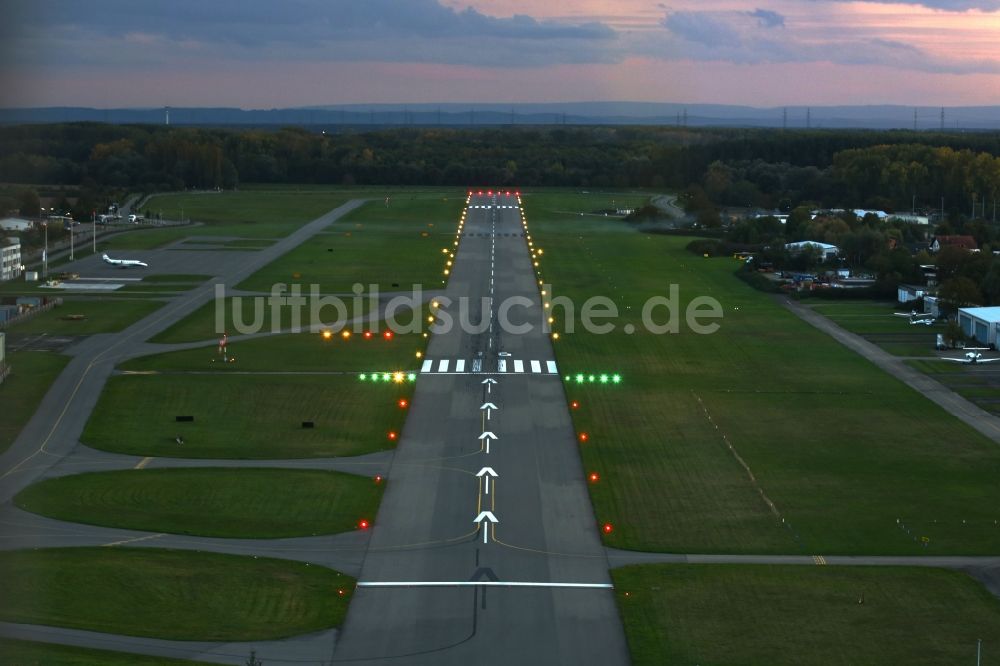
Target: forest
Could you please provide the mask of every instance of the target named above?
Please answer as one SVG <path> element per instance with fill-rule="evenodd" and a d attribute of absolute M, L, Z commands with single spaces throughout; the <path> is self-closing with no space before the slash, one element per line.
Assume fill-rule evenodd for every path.
<path fill-rule="evenodd" d="M 804 202 L 827 207 L 869 207 L 887 210 L 940 209 L 956 214 L 971 214 L 974 200 L 987 215 L 1000 192 L 1000 133 L 814 130 L 702 129 L 675 127 L 500 127 L 469 129 L 438 127 L 326 132 L 297 128 L 243 130 L 168 126 L 67 123 L 68 124 L 0 126 L 0 182 L 38 187 L 69 186 L 94 197 L 107 192 L 232 188 L 242 183 L 312 183 L 354 185 L 556 186 L 688 190 L 691 197 L 711 204 L 745 206 L 789 211 Z M 7 202 L 20 194 L 7 192 Z"/>

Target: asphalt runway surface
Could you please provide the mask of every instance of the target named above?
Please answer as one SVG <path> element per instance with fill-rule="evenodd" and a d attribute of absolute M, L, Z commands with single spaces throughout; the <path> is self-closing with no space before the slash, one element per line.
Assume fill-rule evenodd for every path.
<path fill-rule="evenodd" d="M 482 664 L 628 663 L 629 657 L 610 582 L 608 561 L 601 544 L 559 375 L 530 371 L 533 359 L 543 369 L 555 358 L 548 334 L 541 327 L 543 309 L 515 196 L 474 196 L 448 285 L 442 310 L 459 322 L 459 298 L 468 297 L 471 324 L 485 323 L 476 334 L 458 327 L 432 336 L 426 355 L 431 363 L 465 371 L 421 373 L 396 454 L 356 591 L 334 655 L 335 661 L 395 664 L 477 663 Z M 525 300 L 509 314 L 513 324 L 533 322 L 532 330 L 518 334 L 502 330 L 499 315 L 503 303 L 514 296 Z M 472 522 L 484 511 L 490 511 L 497 521 Z"/>

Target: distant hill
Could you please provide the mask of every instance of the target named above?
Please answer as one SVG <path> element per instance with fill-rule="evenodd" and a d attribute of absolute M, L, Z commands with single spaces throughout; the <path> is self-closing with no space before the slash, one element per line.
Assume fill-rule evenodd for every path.
<path fill-rule="evenodd" d="M 221 107 L 182 107 L 169 109 L 170 124 L 201 126 L 306 126 L 316 128 L 401 126 L 540 125 L 685 125 L 695 127 L 747 127 L 913 129 L 937 130 L 942 127 L 941 107 L 912 107 L 897 105 L 853 106 L 795 106 L 762 108 L 745 106 L 630 102 L 575 102 L 571 103 L 371 104 L 359 104 L 276 109 L 245 109 Z M 133 108 L 99 109 L 80 107 L 0 108 L 0 124 L 48 123 L 85 121 L 118 124 L 165 124 L 167 115 L 165 108 Z M 1000 130 L 1000 106 L 945 107 L 943 127 L 947 130 Z"/>

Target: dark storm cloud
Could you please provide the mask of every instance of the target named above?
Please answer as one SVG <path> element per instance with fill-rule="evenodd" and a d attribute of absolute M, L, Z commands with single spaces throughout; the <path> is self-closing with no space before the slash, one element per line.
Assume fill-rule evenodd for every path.
<path fill-rule="evenodd" d="M 140 32 L 161 35 L 175 40 L 206 39 L 244 43 L 322 41 L 352 37 L 378 38 L 412 36 L 428 38 L 448 38 L 468 36 L 535 40 L 568 39 L 598 40 L 614 37 L 614 30 L 600 23 L 567 24 L 551 21 L 540 21 L 524 14 L 505 18 L 490 16 L 471 8 L 457 11 L 432 0 L 285 0 L 279 2 L 232 0 L 173 0 L 169 2 L 137 2 L 133 0 L 51 0 L 39 3 L 34 0 L 8 0 L 8 4 L 17 9 L 31 31 L 58 28 L 104 33 Z"/>

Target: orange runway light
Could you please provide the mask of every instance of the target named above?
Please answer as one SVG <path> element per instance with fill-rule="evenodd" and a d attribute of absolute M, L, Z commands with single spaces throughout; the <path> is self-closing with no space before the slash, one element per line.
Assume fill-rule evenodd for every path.
<path fill-rule="evenodd" d="M 398 436 L 396 432 L 391 430 L 388 434 L 388 439 L 394 441 L 396 440 Z"/>
<path fill-rule="evenodd" d="M 374 481 L 377 485 L 378 484 L 382 482 L 383 478 L 381 475 L 377 475 L 374 477 Z"/>
<path fill-rule="evenodd" d="M 322 336 L 324 340 L 328 340 L 332 339 L 333 335 L 332 331 L 328 330 L 324 330 L 323 332 L 322 330 Z"/>
<path fill-rule="evenodd" d="M 363 335 L 364 338 L 367 339 L 371 339 L 372 335 L 372 332 L 370 331 L 365 331 Z"/>
<path fill-rule="evenodd" d="M 342 338 L 346 340 L 350 338 L 351 336 L 351 331 L 344 329 L 341 334 Z"/>
<path fill-rule="evenodd" d="M 580 442 L 587 442 L 589 439 L 589 435 L 585 432 L 580 432 L 578 436 Z"/>
<path fill-rule="evenodd" d="M 576 409 L 578 409 L 580 405 L 578 401 L 572 401 L 571 404 L 571 408 Z"/>
<path fill-rule="evenodd" d="M 597 483 L 600 479 L 600 478 L 599 474 L 595 472 L 591 472 L 588 476 L 588 480 L 592 483 Z"/>
<path fill-rule="evenodd" d="M 383 334 L 384 339 L 389 340 L 391 340 L 394 336 L 393 332 L 389 330 L 386 330 Z"/>

